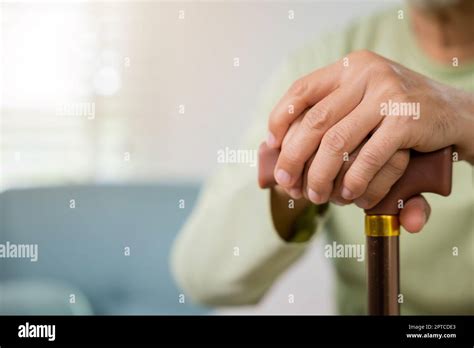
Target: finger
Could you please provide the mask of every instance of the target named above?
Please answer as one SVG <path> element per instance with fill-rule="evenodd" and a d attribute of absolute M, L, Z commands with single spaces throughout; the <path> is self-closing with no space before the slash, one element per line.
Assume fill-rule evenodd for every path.
<path fill-rule="evenodd" d="M 298 199 L 302 198 L 302 185 L 303 181 L 302 178 L 298 178 L 300 179 L 292 186 L 288 188 L 289 187 L 284 187 L 285 192 L 291 197 L 294 199 Z M 299 127 L 300 124 L 303 117 L 303 115 L 302 115 L 296 119 L 290 126 L 283 140 L 283 147 L 288 141 L 288 140 L 295 132 Z"/>
<path fill-rule="evenodd" d="M 339 172 L 344 161 L 348 154 L 353 152 L 357 147 L 381 121 L 381 117 L 379 113 L 375 112 L 371 103 L 363 101 L 345 117 L 328 130 L 324 135 L 309 172 L 309 187 L 318 195 L 322 202 L 327 201 L 331 193 L 333 186 L 333 182 Z M 352 197 L 342 197 L 350 201 Z"/>
<path fill-rule="evenodd" d="M 303 119 L 304 115 L 303 114 L 301 115 L 293 121 L 284 137 L 283 141 L 282 142 L 282 148 L 289 142 L 291 137 L 296 133 Z"/>
<path fill-rule="evenodd" d="M 345 199 L 341 197 L 340 193 L 342 186 L 342 182 L 344 175 L 350 167 L 350 165 L 349 161 L 344 161 L 344 162 L 339 172 L 334 181 L 333 189 L 329 199 L 329 201 L 337 205 L 343 206 L 351 203 L 351 201 L 345 200 Z M 350 156 L 352 157 L 352 153 Z"/>
<path fill-rule="evenodd" d="M 302 114 L 304 110 L 316 103 L 336 88 L 337 84 L 336 76 L 339 76 L 339 71 L 342 65 L 339 62 L 334 64 L 321 68 L 297 80 L 296 80 L 270 113 L 268 126 L 269 128 L 269 133 L 267 141 L 267 145 L 272 148 L 276 148 L 280 147 L 286 132 L 290 125 L 296 118 Z"/>
<path fill-rule="evenodd" d="M 304 197 L 309 201 L 307 184 L 308 183 L 307 178 L 309 169 L 312 161 L 313 161 L 315 154 L 313 154 L 307 162 L 303 170 L 302 179 L 302 193 Z"/>
<path fill-rule="evenodd" d="M 396 130 L 387 123 L 382 123 L 361 150 L 350 169 L 346 174 L 343 183 L 342 195 L 345 199 L 352 200 L 357 198 L 365 192 L 369 183 L 377 173 L 401 146 L 402 142 L 401 137 L 396 134 Z"/>
<path fill-rule="evenodd" d="M 280 185 L 288 187 L 293 185 L 300 176 L 305 163 L 308 159 L 316 150 L 325 132 L 331 127 L 352 111 L 361 101 L 363 94 L 363 88 L 338 88 L 324 98 L 305 113 L 298 128 L 294 132 L 291 137 L 287 138 L 286 135 L 275 169 L 275 178 Z"/>
<path fill-rule="evenodd" d="M 423 196 L 419 195 L 413 197 L 406 202 L 403 209 L 400 212 L 400 223 L 408 232 L 413 233 L 419 232 L 424 226 L 428 220 L 431 212 L 431 208 L 429 204 Z"/>
<path fill-rule="evenodd" d="M 332 202 L 338 205 L 344 205 L 352 203 L 352 202 L 344 199 L 341 195 L 342 185 L 343 179 L 345 174 L 352 164 L 363 146 L 367 140 L 367 138 L 350 154 L 345 158 L 342 166 L 334 181 L 334 187 L 330 199 Z"/>
<path fill-rule="evenodd" d="M 303 197 L 302 192 L 302 188 L 303 180 L 301 176 L 296 183 L 287 191 L 290 196 L 295 199 L 299 199 Z"/>
<path fill-rule="evenodd" d="M 373 180 L 369 184 L 366 191 L 357 199 L 353 202 L 359 207 L 365 209 L 370 209 L 382 200 L 396 181 L 403 175 L 409 162 L 410 155 L 409 154 L 409 150 L 398 150 L 389 160 L 375 176 Z"/>

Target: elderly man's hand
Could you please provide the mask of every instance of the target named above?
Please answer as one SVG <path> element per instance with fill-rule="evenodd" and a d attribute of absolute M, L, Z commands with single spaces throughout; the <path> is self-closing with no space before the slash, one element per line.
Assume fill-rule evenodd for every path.
<path fill-rule="evenodd" d="M 474 131 L 474 98 L 471 94 L 440 84 L 369 51 L 357 51 L 340 61 L 312 73 L 296 81 L 275 107 L 270 115 L 268 145 L 275 148 L 281 147 L 281 152 L 274 173 L 276 181 L 294 198 L 300 197 L 302 193 L 314 203 L 319 204 L 329 201 L 345 204 L 353 201 L 361 208 L 371 208 L 381 200 L 404 172 L 409 160 L 409 148 L 424 152 L 433 151 L 454 144 L 460 158 L 474 163 L 473 135 Z M 357 154 L 353 163 L 349 166 L 345 163 L 356 150 Z M 289 128 L 296 121 L 297 125 L 288 133 Z"/>

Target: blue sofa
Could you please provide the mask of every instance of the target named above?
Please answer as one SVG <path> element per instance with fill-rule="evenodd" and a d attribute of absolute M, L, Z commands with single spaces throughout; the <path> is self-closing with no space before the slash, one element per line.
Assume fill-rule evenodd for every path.
<path fill-rule="evenodd" d="M 39 255 L 37 263 L 26 259 L 0 258 L 0 313 L 5 314 L 206 314 L 209 309 L 193 306 L 187 299 L 184 304 L 179 301 L 180 291 L 174 282 L 169 270 L 169 252 L 174 239 L 193 207 L 199 190 L 199 185 L 155 185 L 102 186 L 69 186 L 5 191 L 0 194 L 0 243 L 38 244 Z M 185 209 L 179 209 L 179 202 L 182 198 L 185 202 Z M 71 199 L 75 199 L 75 209 L 70 208 Z M 75 303 L 71 304 L 71 294 L 75 295 Z M 126 256 L 126 247 L 130 247 L 130 255 Z"/>

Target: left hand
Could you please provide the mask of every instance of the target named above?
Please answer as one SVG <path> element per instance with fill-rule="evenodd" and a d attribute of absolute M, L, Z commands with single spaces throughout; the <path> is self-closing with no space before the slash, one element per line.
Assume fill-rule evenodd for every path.
<path fill-rule="evenodd" d="M 275 170 L 275 180 L 292 195 L 303 187 L 303 179 L 308 191 L 303 193 L 316 204 L 326 203 L 332 197 L 345 203 L 354 201 L 360 207 L 366 209 L 373 207 L 380 201 L 403 173 L 408 162 L 407 149 L 412 148 L 421 152 L 429 152 L 454 144 L 460 158 L 474 163 L 473 135 L 474 131 L 474 97 L 470 94 L 441 84 L 369 51 L 358 51 L 348 55 L 347 65 L 340 61 L 311 73 L 296 81 L 270 113 L 268 146 L 276 148 L 281 147 L 281 151 Z M 338 192 L 334 192 L 335 182 L 348 155 L 357 149 L 359 153 L 344 175 Z M 374 179 L 378 182 L 379 192 L 367 192 Z M 289 127 L 299 117 L 299 125 L 291 134 L 287 134 Z M 393 159 L 398 157 L 398 167 L 393 168 Z M 307 170 L 302 180 L 305 163 Z"/>

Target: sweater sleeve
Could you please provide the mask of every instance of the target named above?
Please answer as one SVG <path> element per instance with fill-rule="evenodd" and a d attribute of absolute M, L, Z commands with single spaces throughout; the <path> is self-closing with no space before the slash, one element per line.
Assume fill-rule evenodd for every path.
<path fill-rule="evenodd" d="M 172 271 L 178 283 L 187 295 L 195 302 L 215 306 L 243 305 L 257 303 L 280 275 L 291 265 L 303 255 L 310 241 L 297 243 L 287 242 L 281 239 L 273 225 L 270 207 L 270 190 L 260 190 L 257 184 L 257 166 L 250 164 L 220 164 L 220 168 L 214 176 L 210 178 L 203 189 L 195 209 L 177 238 L 172 251 L 171 262 Z M 273 106 L 289 87 L 293 81 L 316 68 L 329 63 L 327 59 L 322 59 L 324 55 L 313 46 L 299 51 L 283 65 L 269 82 L 264 91 L 270 91 L 262 102 L 255 118 L 255 124 L 248 133 L 240 149 L 251 150 L 256 155 L 259 143 L 266 138 L 267 117 Z M 324 215 L 315 215 L 316 230 L 320 230 L 327 215 L 327 211 Z"/>

